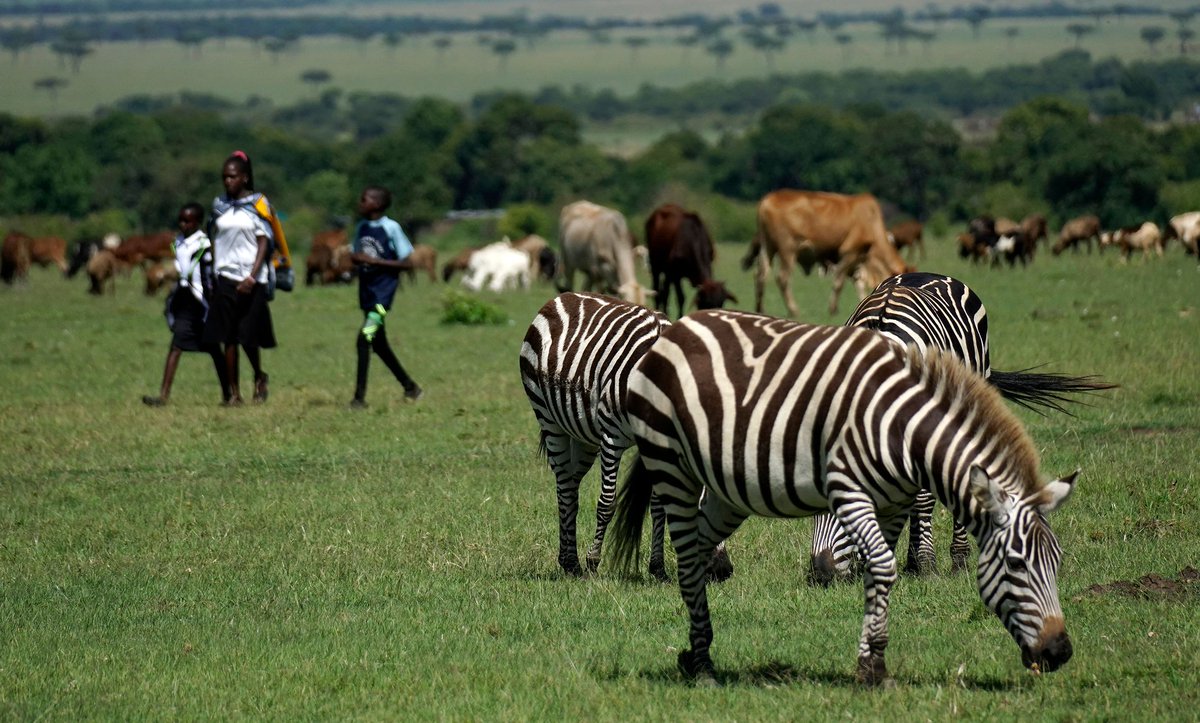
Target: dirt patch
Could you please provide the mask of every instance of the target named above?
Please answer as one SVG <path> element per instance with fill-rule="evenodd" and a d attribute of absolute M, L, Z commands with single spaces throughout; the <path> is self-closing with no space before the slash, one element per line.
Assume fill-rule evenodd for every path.
<path fill-rule="evenodd" d="M 1094 585 L 1088 588 L 1087 592 L 1093 595 L 1116 595 L 1144 600 L 1193 601 L 1200 601 L 1200 570 L 1189 566 L 1182 569 L 1174 579 L 1154 573 L 1148 574 L 1136 580 L 1122 581 Z"/>

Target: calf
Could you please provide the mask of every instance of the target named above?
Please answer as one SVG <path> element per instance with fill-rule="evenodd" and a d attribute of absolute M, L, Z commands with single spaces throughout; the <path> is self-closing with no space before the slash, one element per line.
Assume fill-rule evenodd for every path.
<path fill-rule="evenodd" d="M 431 283 L 437 281 L 436 271 L 437 257 L 437 250 L 430 245 L 418 243 L 413 245 L 413 249 L 408 259 L 413 267 L 405 270 L 410 282 L 415 282 L 417 270 L 424 270 Z"/>
<path fill-rule="evenodd" d="M 471 255 L 466 272 L 462 280 L 462 284 L 473 291 L 479 291 L 486 283 L 490 291 L 498 292 L 511 288 L 529 289 L 530 283 L 530 257 L 523 251 L 514 248 L 509 241 L 505 240 L 484 247 Z"/>
<path fill-rule="evenodd" d="M 923 240 L 923 224 L 915 220 L 897 222 L 887 231 L 888 239 L 899 252 L 906 248 L 913 249 L 907 253 L 911 259 L 918 249 L 922 260 L 926 256 Z"/>

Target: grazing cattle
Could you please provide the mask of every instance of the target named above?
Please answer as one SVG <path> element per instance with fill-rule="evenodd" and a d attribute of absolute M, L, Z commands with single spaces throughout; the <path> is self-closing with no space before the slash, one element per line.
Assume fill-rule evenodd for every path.
<path fill-rule="evenodd" d="M 141 265 L 148 261 L 153 262 L 174 261 L 173 245 L 175 234 L 171 231 L 163 231 L 157 233 L 129 237 L 123 240 L 112 250 L 117 259 L 125 266 L 129 267 Z"/>
<path fill-rule="evenodd" d="M 89 278 L 89 287 L 88 292 L 94 295 L 101 295 L 107 286 L 110 293 L 115 295 L 116 274 L 121 264 L 111 249 L 100 248 L 85 261 L 86 272 Z M 147 286 L 147 294 L 152 293 Z M 149 283 L 149 269 L 148 272 L 148 285 Z"/>
<path fill-rule="evenodd" d="M 330 229 L 314 233 L 310 247 L 312 249 L 319 247 L 325 247 L 331 250 L 335 249 L 348 243 L 347 234 L 346 229 Z"/>
<path fill-rule="evenodd" d="M 923 241 L 923 224 L 915 219 L 896 223 L 887 231 L 888 239 L 899 252 L 906 248 L 913 249 L 909 253 L 910 258 L 919 250 L 920 258 L 925 259 L 925 249 Z"/>
<path fill-rule="evenodd" d="M 763 309 L 763 290 L 775 256 L 781 260 L 777 281 L 790 315 L 794 317 L 799 313 L 790 289 L 790 277 L 797 262 L 807 275 L 815 265 L 831 264 L 833 269 L 833 288 L 829 306 L 830 314 L 836 313 L 838 297 L 846 279 L 856 277 L 863 288 L 873 288 L 889 276 L 909 270 L 888 239 L 877 200 L 869 194 L 851 195 L 785 189 L 768 193 L 758 204 L 757 232 L 741 265 L 748 269 L 757 256 L 758 268 L 755 276 L 757 312 Z M 855 276 L 860 266 L 865 270 Z"/>
<path fill-rule="evenodd" d="M 30 237 L 20 232 L 11 232 L 6 235 L 0 248 L 0 280 L 8 284 L 27 278 L 30 262 L 29 253 Z"/>
<path fill-rule="evenodd" d="M 652 293 L 645 290 L 637 280 L 635 272 L 633 239 L 624 216 L 618 211 L 586 201 L 578 201 L 562 207 L 559 222 L 559 237 L 563 267 L 561 287 L 565 290 L 571 289 L 576 271 L 581 272 L 585 278 L 584 289 L 617 295 L 626 302 L 645 305 L 646 297 Z"/>
<path fill-rule="evenodd" d="M 323 284 L 342 283 L 348 283 L 353 280 L 355 270 L 354 265 L 350 258 L 351 250 L 348 244 L 332 247 L 322 244 L 313 246 L 306 260 L 306 285 L 312 285 L 315 278 Z"/>
<path fill-rule="evenodd" d="M 1084 215 L 1071 220 L 1064 224 L 1060 231 L 1059 240 L 1051 249 L 1053 254 L 1057 256 L 1069 247 L 1078 253 L 1078 247 L 1081 242 L 1086 242 L 1089 254 L 1091 253 L 1093 239 L 1099 240 L 1101 229 L 1099 218 L 1094 215 Z"/>
<path fill-rule="evenodd" d="M 162 288 L 172 285 L 179 280 L 179 272 L 174 264 L 155 263 L 145 266 L 145 294 L 152 297 Z"/>
<path fill-rule="evenodd" d="M 706 228 L 698 215 L 674 204 L 664 204 L 653 211 L 644 223 L 645 239 L 657 308 L 667 314 L 670 294 L 674 288 L 680 317 L 684 312 L 684 296 L 681 285 L 682 279 L 687 279 L 697 291 L 694 305 L 698 308 L 721 308 L 726 300 L 736 300 L 721 282 L 712 279 L 712 263 L 715 257 L 714 245 Z"/>
<path fill-rule="evenodd" d="M 424 270 L 431 283 L 437 281 L 436 271 L 437 257 L 437 250 L 429 244 L 413 244 L 413 249 L 408 259 L 413 267 L 405 270 L 410 282 L 415 282 L 417 271 Z"/>
<path fill-rule="evenodd" d="M 1034 212 L 1023 218 L 1020 225 L 1020 230 L 1024 238 L 1025 250 L 1025 256 L 1031 261 L 1036 252 L 1038 242 L 1044 239 L 1048 241 L 1048 228 L 1045 216 Z"/>
<path fill-rule="evenodd" d="M 454 257 L 445 263 L 442 269 L 442 276 L 443 282 L 449 283 L 455 272 L 466 271 L 471 257 L 474 253 L 483 247 L 476 246 L 463 249 Z"/>
<path fill-rule="evenodd" d="M 536 234 L 531 234 L 511 243 L 513 247 L 526 253 L 530 259 L 530 272 L 533 279 L 544 278 L 551 281 L 556 277 L 558 270 L 558 263 L 557 258 L 546 239 Z"/>
<path fill-rule="evenodd" d="M 67 278 L 73 278 L 101 248 L 101 242 L 94 240 L 85 240 L 78 243 L 69 263 L 66 273 Z"/>
<path fill-rule="evenodd" d="M 530 284 L 530 258 L 528 254 L 513 247 L 512 243 L 506 239 L 481 248 L 471 255 L 461 284 L 474 291 L 478 291 L 486 284 L 491 291 L 497 292 L 513 288 L 529 289 Z"/>
<path fill-rule="evenodd" d="M 1163 241 L 1161 230 L 1155 223 L 1148 221 L 1138 226 L 1123 227 L 1111 232 L 1103 232 L 1100 237 L 1100 247 L 1113 246 L 1118 247 L 1122 262 L 1127 262 L 1132 252 L 1140 249 L 1143 253 L 1143 257 L 1148 257 L 1153 249 L 1160 258 L 1164 255 Z"/>
<path fill-rule="evenodd" d="M 29 239 L 29 259 L 31 263 L 36 264 L 43 268 L 52 265 L 56 267 L 65 275 L 69 269 L 66 259 L 66 251 L 67 245 L 65 240 L 59 237 L 39 237 Z"/>
<path fill-rule="evenodd" d="M 1164 244 L 1167 239 L 1178 238 L 1188 254 L 1196 255 L 1198 243 L 1200 243 L 1200 210 L 1177 215 L 1171 218 L 1168 224 Z"/>

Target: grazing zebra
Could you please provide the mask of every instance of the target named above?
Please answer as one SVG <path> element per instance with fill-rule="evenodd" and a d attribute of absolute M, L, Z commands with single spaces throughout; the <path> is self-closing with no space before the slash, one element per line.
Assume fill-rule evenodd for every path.
<path fill-rule="evenodd" d="M 611 518 L 621 455 L 633 442 L 623 402 L 630 372 L 669 322 L 664 314 L 598 294 L 566 292 L 546 303 L 536 315 L 525 336 L 520 355 L 521 378 L 541 430 L 540 445 L 556 478 L 559 519 L 559 564 L 568 574 L 581 575 L 576 538 L 579 485 L 599 453 L 601 460 L 601 489 L 598 503 L 595 538 L 585 557 L 589 571 L 595 571 L 600 563 L 602 543 Z M 660 509 L 655 506 L 650 572 L 658 578 L 666 579 L 663 556 L 664 520 Z"/>
<path fill-rule="evenodd" d="M 1062 551 L 1044 518 L 1070 495 L 1077 472 L 1062 480 L 1042 483 L 1033 442 L 993 388 L 950 353 L 896 345 L 875 332 L 854 328 L 809 325 L 739 312 L 702 310 L 682 319 L 664 331 L 630 376 L 626 405 L 642 464 L 626 482 L 618 500 L 613 554 L 626 567 L 637 558 L 642 519 L 652 494 L 664 505 L 671 537 L 678 558 L 680 591 L 690 614 L 690 648 L 678 656 L 684 674 L 715 683 L 709 648 L 713 638 L 701 561 L 749 516 L 800 517 L 831 509 L 865 554 L 865 617 L 858 652 L 857 678 L 870 685 L 888 681 L 884 658 L 889 593 L 897 574 L 893 548 L 919 489 L 930 491 L 976 539 L 980 549 L 978 584 L 982 601 L 998 615 L 1020 648 L 1025 666 L 1042 671 L 1055 670 L 1072 656 L 1055 583 Z"/>
<path fill-rule="evenodd" d="M 1041 407 L 1065 411 L 1060 404 L 1069 400 L 1064 393 L 1097 391 L 1113 387 L 1089 377 L 1075 377 L 1053 374 L 993 371 L 990 366 L 987 311 L 978 296 L 964 283 L 949 276 L 926 273 L 904 273 L 887 279 L 860 303 L 845 325 L 873 329 L 898 342 L 923 348 L 936 347 L 954 354 L 993 385 L 1004 397 L 1036 411 Z M 832 514 L 825 513 L 815 517 L 808 580 L 814 584 L 827 585 L 834 580 L 853 577 L 858 559 L 856 547 Z M 905 571 L 921 575 L 936 569 L 932 530 L 933 495 L 920 491 L 909 518 L 909 549 Z M 952 572 L 965 569 L 970 550 L 965 529 L 955 523 L 950 550 Z"/>

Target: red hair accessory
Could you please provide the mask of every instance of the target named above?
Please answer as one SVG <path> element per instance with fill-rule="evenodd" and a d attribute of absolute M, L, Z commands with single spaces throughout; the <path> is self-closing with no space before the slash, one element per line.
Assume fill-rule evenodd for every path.
<path fill-rule="evenodd" d="M 244 161 L 248 161 L 249 160 L 247 155 L 244 151 L 240 150 L 235 150 L 230 156 L 238 158 Z"/>

